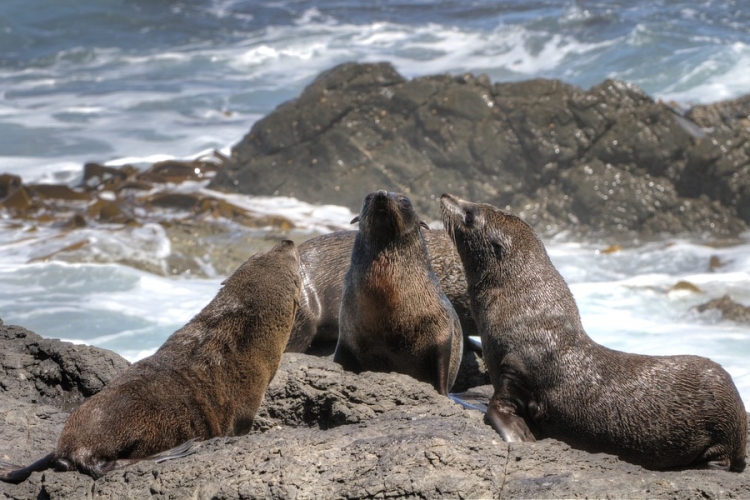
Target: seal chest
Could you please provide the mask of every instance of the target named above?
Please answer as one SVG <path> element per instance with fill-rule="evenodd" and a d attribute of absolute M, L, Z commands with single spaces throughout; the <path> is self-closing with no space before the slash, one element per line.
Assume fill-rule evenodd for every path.
<path fill-rule="evenodd" d="M 358 231 L 339 231 L 309 239 L 299 245 L 300 263 L 303 280 L 302 296 L 286 351 L 291 352 L 305 352 L 314 344 L 318 347 L 329 345 L 336 346 L 339 330 L 339 314 L 345 276 L 350 264 L 353 246 Z M 439 280 L 443 291 L 458 314 L 464 336 L 478 335 L 470 310 L 465 277 L 459 258 L 453 245 L 444 231 L 426 231 L 422 233 L 426 242 L 431 266 Z"/>
<path fill-rule="evenodd" d="M 299 256 L 293 241 L 282 241 L 266 253 L 252 256 L 227 279 L 214 299 L 186 325 L 171 335 L 155 354 L 132 365 L 99 392 L 87 400 L 70 415 L 62 431 L 54 452 L 30 466 L 2 472 L 0 479 L 15 482 L 23 481 L 31 472 L 52 467 L 62 470 L 77 470 L 97 478 L 112 469 L 175 447 L 189 440 L 244 434 L 249 431 L 266 389 L 277 370 L 291 331 L 300 294 Z"/>
<path fill-rule="evenodd" d="M 370 194 L 365 198 L 360 214 L 352 221 L 360 224 L 352 249 L 350 265 L 345 277 L 339 315 L 339 334 L 334 360 L 350 371 L 398 371 L 432 384 L 441 393 L 447 395 L 456 378 L 462 354 L 463 342 L 460 323 L 456 312 L 444 293 L 432 268 L 426 244 L 421 229 L 426 226 L 418 217 L 408 198 L 401 193 L 390 193 L 382 190 Z"/>
<path fill-rule="evenodd" d="M 707 463 L 739 472 L 745 468 L 747 423 L 744 405 L 729 374 L 713 361 L 697 356 L 646 356 L 614 351 L 592 341 L 583 330 L 578 310 L 568 286 L 552 264 L 541 241 L 524 221 L 491 205 L 468 202 L 446 194 L 440 199 L 444 226 L 456 245 L 467 279 L 472 311 L 481 335 L 485 360 L 494 389 L 486 414 L 491 425 L 507 441 L 531 441 L 539 437 L 555 437 L 587 451 L 612 453 L 628 461 L 656 469 L 694 466 Z"/>

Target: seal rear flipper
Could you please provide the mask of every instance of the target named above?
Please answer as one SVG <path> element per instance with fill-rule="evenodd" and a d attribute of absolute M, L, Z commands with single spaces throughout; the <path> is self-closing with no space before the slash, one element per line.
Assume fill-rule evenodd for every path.
<path fill-rule="evenodd" d="M 197 439 L 193 438 L 173 448 L 145 458 L 145 460 L 152 460 L 156 463 L 159 464 L 170 460 L 182 458 L 191 455 L 196 451 L 193 446 Z"/>
<path fill-rule="evenodd" d="M 732 453 L 727 451 L 727 445 L 723 442 L 716 442 L 710 446 L 690 464 L 687 466 L 697 468 L 704 468 L 714 470 L 721 470 L 735 472 L 742 472 L 746 466 L 745 453 L 745 448 L 744 444 L 740 447 L 741 449 L 734 452 L 734 457 Z"/>
<path fill-rule="evenodd" d="M 524 419 L 515 413 L 513 409 L 505 406 L 494 396 L 489 402 L 486 417 L 490 424 L 506 442 L 534 442 L 536 439 Z"/>
<path fill-rule="evenodd" d="M 437 346 L 435 357 L 435 389 L 442 395 L 449 396 L 449 392 L 455 380 L 455 373 L 452 373 L 452 359 L 451 352 L 452 346 L 450 340 L 441 346 Z M 462 348 L 462 343 L 458 345 Z"/>
<path fill-rule="evenodd" d="M 95 466 L 88 469 L 87 473 L 96 479 L 113 470 L 120 469 L 142 461 L 152 461 L 157 464 L 160 464 L 167 461 L 186 457 L 197 451 L 191 448 L 197 439 L 191 439 L 175 447 L 156 454 L 141 458 L 125 458 L 112 461 L 101 462 Z"/>
<path fill-rule="evenodd" d="M 46 470 L 50 468 L 54 465 L 55 459 L 54 453 L 50 453 L 44 457 L 25 467 L 18 466 L 5 462 L 0 463 L 0 480 L 10 483 L 14 483 L 16 484 L 24 481 L 34 472 Z"/>

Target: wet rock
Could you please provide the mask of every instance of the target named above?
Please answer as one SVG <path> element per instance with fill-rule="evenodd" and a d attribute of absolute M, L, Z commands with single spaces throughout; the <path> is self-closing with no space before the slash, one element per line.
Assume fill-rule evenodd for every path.
<path fill-rule="evenodd" d="M 40 403 L 61 408 L 70 408 L 80 403 L 83 399 L 96 393 L 129 363 L 113 352 L 103 349 L 72 344 L 54 339 L 45 339 L 30 331 L 18 326 L 0 325 L 0 385 L 4 397 L 33 404 Z"/>
<path fill-rule="evenodd" d="M 701 313 L 709 311 L 718 311 L 723 319 L 725 319 L 741 323 L 750 323 L 750 307 L 741 304 L 736 302 L 729 295 L 725 295 L 717 299 L 712 300 L 706 303 L 696 306 L 696 310 Z"/>
<path fill-rule="evenodd" d="M 657 102 L 634 85 L 608 79 L 587 91 L 559 81 L 539 79 L 522 82 L 491 84 L 486 77 L 438 75 L 405 80 L 388 64 L 346 64 L 327 70 L 297 97 L 257 122 L 246 137 L 236 146 L 210 185 L 247 194 L 293 196 L 309 202 L 343 204 L 356 212 L 366 191 L 382 187 L 407 193 L 425 218 L 439 219 L 437 197 L 447 191 L 470 199 L 492 203 L 520 214 L 544 234 L 566 230 L 603 235 L 639 232 L 645 235 L 696 233 L 712 237 L 732 237 L 746 230 L 750 217 L 750 123 L 747 119 L 748 98 L 682 112 L 673 106 Z"/>
<path fill-rule="evenodd" d="M 24 185 L 20 177 L 7 174 L 0 175 L 0 210 L 7 213 L 6 226 L 41 235 L 38 240 L 28 245 L 42 247 L 40 252 L 31 251 L 30 262 L 57 260 L 69 262 L 115 262 L 159 274 L 182 274 L 203 277 L 229 274 L 254 251 L 265 251 L 281 238 L 299 239 L 304 231 L 294 235 L 295 226 L 288 218 L 278 215 L 257 213 L 218 193 L 203 189 L 207 178 L 214 175 L 219 165 L 215 160 L 200 159 L 191 161 L 168 161 L 156 163 L 143 172 L 130 165 L 115 168 L 93 163 L 85 164 L 82 182 L 75 188 L 59 184 Z M 141 238 L 150 232 L 152 247 L 146 248 L 146 242 L 134 252 L 121 251 L 117 242 Z M 112 244 L 108 244 L 108 237 L 91 239 L 90 234 L 75 235 L 80 228 L 112 233 Z M 185 231 L 173 228 L 187 227 L 192 239 L 186 239 Z M 169 244 L 159 240 L 160 233 L 169 238 Z M 163 247 L 169 247 L 167 255 L 161 255 Z M 158 224 L 164 226 L 164 231 L 153 229 Z M 40 228 L 50 228 L 54 231 L 37 232 Z M 19 236 L 22 242 L 35 239 Z M 193 185 L 180 186 L 185 181 Z M 216 152 L 216 158 L 224 158 Z"/>
<path fill-rule="evenodd" d="M 669 288 L 668 293 L 676 292 L 678 293 L 682 292 L 691 293 L 695 293 L 699 294 L 704 293 L 698 286 L 688 281 L 680 280 L 671 287 Z"/>
<path fill-rule="evenodd" d="M 354 498 L 400 496 L 426 498 L 570 498 L 574 497 L 663 498 L 742 498 L 750 495 L 750 475 L 708 470 L 652 472 L 605 454 L 589 454 L 552 439 L 531 443 L 506 444 L 483 420 L 482 412 L 463 408 L 437 393 L 431 386 L 400 374 L 366 372 L 358 375 L 344 371 L 329 359 L 288 352 L 268 390 L 250 435 L 215 439 L 196 444 L 192 456 L 164 463 L 143 462 L 109 473 L 97 481 L 78 473 L 35 472 L 26 482 L 16 485 L 0 483 L 0 494 L 10 498 L 221 498 L 230 499 L 268 497 Z M 41 372 L 29 372 L 25 390 L 0 390 L 0 412 L 5 422 L 0 428 L 0 460 L 27 463 L 52 449 L 67 414 L 53 397 L 48 405 L 29 402 Z M 114 368 L 106 360 L 112 354 L 100 349 L 47 340 L 61 353 L 79 361 L 57 363 L 61 376 L 105 380 Z M 0 352 L 29 353 L 39 337 L 19 327 L 0 327 Z M 466 399 L 486 403 L 493 389 L 486 385 L 472 389 Z"/>
<path fill-rule="evenodd" d="M 0 201 L 7 197 L 22 186 L 22 181 L 20 177 L 15 175 L 9 174 L 0 174 Z"/>

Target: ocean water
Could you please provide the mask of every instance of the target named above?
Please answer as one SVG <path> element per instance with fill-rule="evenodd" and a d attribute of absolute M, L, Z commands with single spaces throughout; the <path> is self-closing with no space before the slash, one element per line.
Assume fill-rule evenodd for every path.
<path fill-rule="evenodd" d="M 165 158 L 192 158 L 216 149 L 227 152 L 257 120 L 300 92 L 320 72 L 344 61 L 390 61 L 406 78 L 439 73 L 485 73 L 494 81 L 514 81 L 538 77 L 557 78 L 587 88 L 607 78 L 620 78 L 639 85 L 654 97 L 688 106 L 737 97 L 750 91 L 750 12 L 745 1 L 616 0 L 384 1 L 341 0 L 325 2 L 282 0 L 260 4 L 251 0 L 113 0 L 109 1 L 3 0 L 0 4 L 0 171 L 21 175 L 26 182 L 78 182 L 84 162 L 145 165 Z M 86 228 L 67 235 L 47 226 L 32 232 L 0 211 L 0 317 L 8 324 L 21 324 L 43 335 L 110 348 L 133 361 L 148 355 L 213 297 L 222 279 L 204 262 L 209 278 L 167 277 L 140 271 L 117 261 L 163 262 L 172 250 L 162 227 L 156 223 L 133 229 Z M 694 310 L 694 306 L 725 294 L 746 305 L 750 304 L 750 237 L 732 246 L 716 246 L 707 242 L 675 240 L 639 243 L 615 253 L 602 252 L 609 242 L 571 242 L 562 237 L 547 241 L 549 253 L 575 293 L 587 331 L 595 340 L 613 348 L 650 354 L 692 353 L 712 357 L 731 372 L 746 402 L 750 400 L 750 327 Z M 278 213 L 292 219 L 303 236 L 346 226 L 353 214 L 340 206 L 316 207 L 293 200 L 242 197 L 234 200 L 262 213 Z M 76 262 L 39 258 L 85 237 L 95 257 Z M 700 292 L 672 291 L 679 280 L 694 283 Z M 711 271 L 708 262 L 715 255 L 723 265 Z"/>

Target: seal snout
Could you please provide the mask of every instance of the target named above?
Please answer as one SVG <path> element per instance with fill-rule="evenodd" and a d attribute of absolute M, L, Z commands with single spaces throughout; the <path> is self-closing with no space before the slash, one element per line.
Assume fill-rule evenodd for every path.
<path fill-rule="evenodd" d="M 464 222 L 464 216 L 467 214 L 462 200 L 450 194 L 446 193 L 441 196 L 440 202 L 442 219 L 445 229 L 450 232 L 454 227 L 459 225 Z"/>
<path fill-rule="evenodd" d="M 441 197 L 440 202 L 441 208 L 441 212 L 445 215 L 461 213 L 463 212 L 462 208 L 460 204 L 460 200 L 454 196 L 448 193 L 444 193 Z"/>
<path fill-rule="evenodd" d="M 386 211 L 386 207 L 390 204 L 391 200 L 391 193 L 384 190 L 380 190 L 375 192 L 372 200 L 374 207 L 380 211 Z"/>

